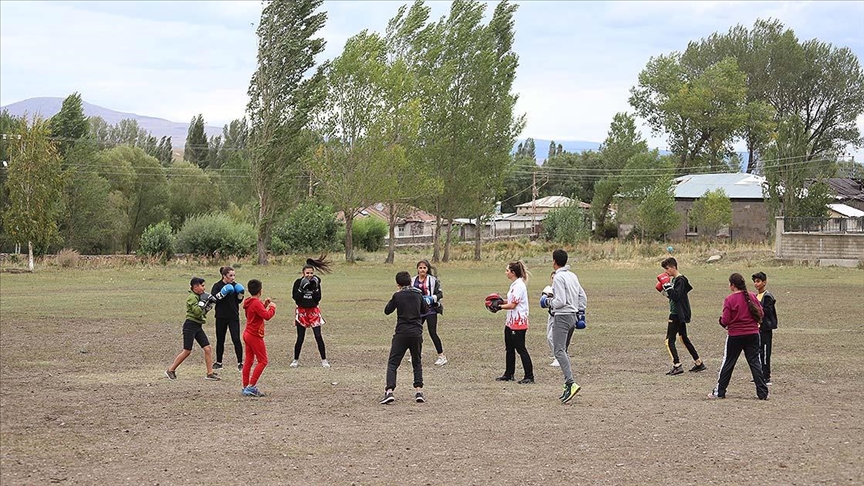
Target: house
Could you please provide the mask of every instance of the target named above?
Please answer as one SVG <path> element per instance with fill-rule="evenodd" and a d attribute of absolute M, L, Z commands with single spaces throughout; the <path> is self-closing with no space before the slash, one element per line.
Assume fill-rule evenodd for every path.
<path fill-rule="evenodd" d="M 404 237 L 431 236 L 434 234 L 434 229 L 436 220 L 435 216 L 427 212 L 412 206 L 407 206 L 405 211 L 401 215 L 397 215 L 395 228 L 394 229 L 396 238 Z M 389 209 L 386 204 L 379 202 L 366 207 L 360 210 L 354 220 L 370 217 L 376 217 L 389 224 Z M 342 212 L 337 213 L 337 220 L 344 221 L 344 216 Z"/>
<path fill-rule="evenodd" d="M 538 199 L 534 201 L 524 203 L 516 206 L 516 215 L 546 215 L 551 211 L 558 208 L 576 203 L 581 208 L 587 211 L 591 206 L 589 204 L 560 195 L 558 196 L 549 196 Z"/>
<path fill-rule="evenodd" d="M 500 201 L 496 206 L 495 213 L 482 222 L 482 238 L 505 238 L 535 235 L 539 233 L 542 222 L 551 211 L 558 208 L 576 204 L 586 212 L 590 209 L 591 205 L 563 196 L 548 196 L 531 202 L 527 202 L 516 206 L 516 213 L 500 213 L 501 206 Z M 475 218 L 456 218 L 453 223 L 459 225 L 459 236 L 461 240 L 476 240 L 477 222 Z"/>
<path fill-rule="evenodd" d="M 864 211 L 864 181 L 858 179 L 846 178 L 830 178 L 825 181 L 835 195 L 835 202 L 853 207 Z"/>
<path fill-rule="evenodd" d="M 829 217 L 837 222 L 838 231 L 849 232 L 860 232 L 864 231 L 864 211 L 854 207 L 844 204 L 836 203 L 828 204 L 829 213 Z"/>
<path fill-rule="evenodd" d="M 682 224 L 668 235 L 670 239 L 680 241 L 693 238 L 721 236 L 737 241 L 765 241 L 770 233 L 770 218 L 763 194 L 764 177 L 746 173 L 718 173 L 714 174 L 696 174 L 677 177 L 673 182 L 676 211 L 682 215 Z M 732 204 L 732 222 L 728 227 L 720 230 L 717 235 L 708 235 L 700 234 L 699 229 L 690 216 L 694 202 L 701 198 L 708 191 L 713 191 L 722 188 Z"/>

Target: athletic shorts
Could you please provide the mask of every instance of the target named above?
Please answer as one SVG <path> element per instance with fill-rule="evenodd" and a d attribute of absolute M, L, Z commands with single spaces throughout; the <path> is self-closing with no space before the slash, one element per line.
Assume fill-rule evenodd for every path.
<path fill-rule="evenodd" d="M 199 345 L 203 348 L 210 345 L 210 344 L 202 325 L 190 320 L 186 320 L 183 325 L 183 349 L 191 351 L 193 348 L 193 341 L 197 341 Z"/>

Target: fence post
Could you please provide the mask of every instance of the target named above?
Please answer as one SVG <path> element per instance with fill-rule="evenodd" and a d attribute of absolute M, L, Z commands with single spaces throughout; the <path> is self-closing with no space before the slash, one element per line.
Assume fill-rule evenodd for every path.
<path fill-rule="evenodd" d="M 779 216 L 775 218 L 775 258 L 781 258 L 781 254 L 782 242 L 783 234 L 785 230 L 784 225 L 784 217 Z"/>

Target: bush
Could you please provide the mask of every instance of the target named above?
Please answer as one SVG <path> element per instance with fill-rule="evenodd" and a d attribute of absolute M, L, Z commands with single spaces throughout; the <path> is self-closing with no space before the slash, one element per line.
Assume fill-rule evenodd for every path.
<path fill-rule="evenodd" d="M 80 256 L 79 252 L 73 249 L 63 249 L 56 255 L 56 259 L 57 265 L 61 267 L 68 268 L 76 267 L 78 263 Z"/>
<path fill-rule="evenodd" d="M 377 251 L 384 246 L 384 240 L 388 233 L 389 229 L 387 223 L 380 219 L 375 217 L 356 218 L 353 222 L 353 247 L 373 252 Z"/>
<path fill-rule="evenodd" d="M 237 223 L 223 213 L 212 213 L 188 218 L 177 235 L 177 247 L 180 251 L 198 255 L 213 256 L 217 254 L 226 255 L 234 255 L 240 257 L 248 256 L 254 250 L 257 241 L 255 228 L 251 224 L 245 223 Z"/>
<path fill-rule="evenodd" d="M 590 229 L 589 216 L 577 204 L 561 207 L 550 212 L 543 221 L 543 238 L 547 240 L 563 244 L 571 244 L 589 239 L 590 233 Z"/>
<path fill-rule="evenodd" d="M 138 250 L 138 254 L 150 257 L 159 257 L 165 260 L 173 258 L 175 251 L 175 245 L 174 238 L 170 224 L 166 220 L 154 225 L 148 226 L 144 231 L 140 239 Z"/>
<path fill-rule="evenodd" d="M 301 253 L 337 250 L 339 243 L 338 237 L 340 226 L 331 207 L 312 202 L 305 202 L 289 214 L 286 220 L 273 228 L 271 238 L 270 251 L 276 255 L 297 252 Z"/>

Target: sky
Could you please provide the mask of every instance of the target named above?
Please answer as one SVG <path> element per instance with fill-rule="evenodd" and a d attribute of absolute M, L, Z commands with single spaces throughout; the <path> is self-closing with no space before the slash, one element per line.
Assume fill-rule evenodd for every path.
<path fill-rule="evenodd" d="M 86 102 L 114 110 L 184 122 L 201 112 L 208 125 L 220 126 L 244 115 L 250 78 L 256 67 L 257 41 L 255 30 L 262 9 L 259 1 L 67 1 L 49 2 L 0 0 L 0 106 L 35 97 L 64 97 L 77 91 Z M 750 28 L 757 18 L 775 18 L 794 30 L 800 40 L 816 38 L 839 47 L 849 47 L 864 64 L 864 1 L 817 1 L 757 2 L 681 1 L 663 2 L 515 1 L 520 6 L 515 17 L 516 39 L 514 48 L 520 59 L 514 90 L 520 96 L 516 111 L 527 115 L 527 124 L 520 138 L 603 141 L 615 112 L 633 111 L 628 103 L 629 91 L 651 57 L 686 49 L 687 43 L 740 24 Z M 403 1 L 324 1 L 329 20 L 321 33 L 328 45 L 320 60 L 338 57 L 347 39 L 365 29 L 382 32 Z M 434 20 L 448 14 L 449 1 L 427 1 Z M 642 126 L 643 134 L 652 147 L 665 148 L 665 137 Z M 859 161 L 864 159 L 864 149 L 849 150 Z M 864 133 L 864 115 L 857 123 Z M 486 8 L 489 18 L 496 2 Z"/>

